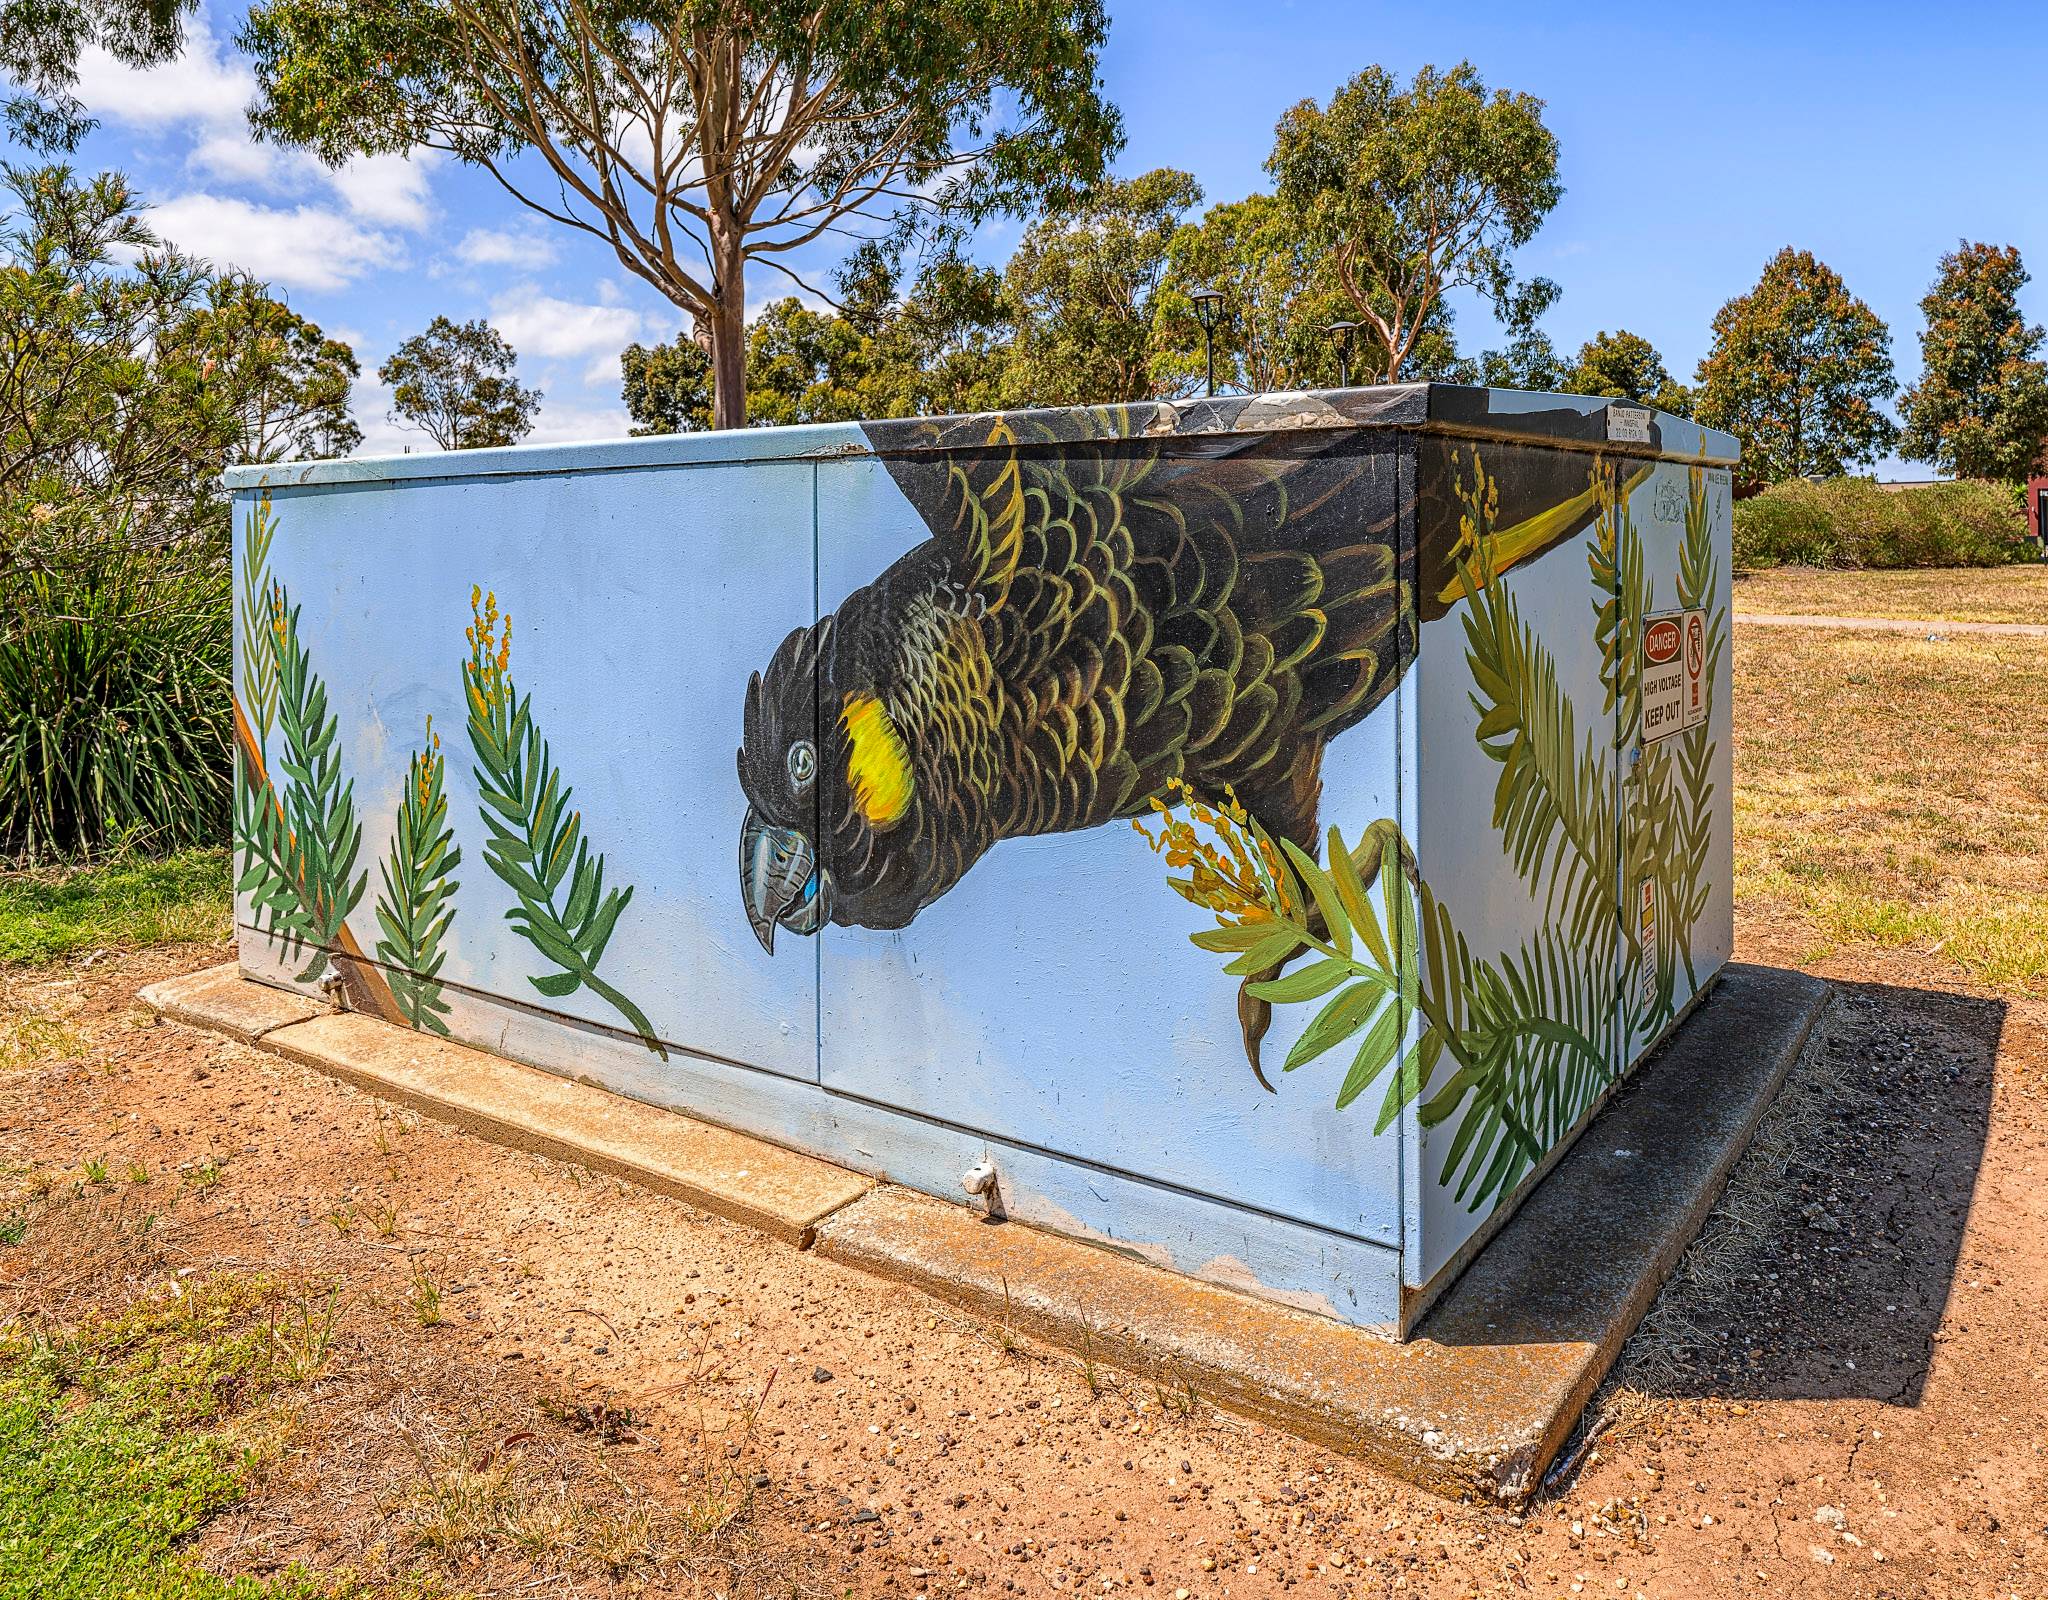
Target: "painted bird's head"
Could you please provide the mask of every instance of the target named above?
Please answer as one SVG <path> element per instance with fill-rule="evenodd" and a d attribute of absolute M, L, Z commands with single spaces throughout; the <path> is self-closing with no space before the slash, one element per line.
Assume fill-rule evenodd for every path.
<path fill-rule="evenodd" d="M 809 935 L 828 922 L 885 929 L 905 926 L 928 897 L 919 867 L 919 796 L 911 749 L 888 705 L 881 674 L 854 644 L 861 634 L 852 606 L 790 635 L 748 687 L 737 773 L 749 804 L 742 830 L 739 866 L 743 901 L 756 937 L 771 954 L 776 928 Z"/>

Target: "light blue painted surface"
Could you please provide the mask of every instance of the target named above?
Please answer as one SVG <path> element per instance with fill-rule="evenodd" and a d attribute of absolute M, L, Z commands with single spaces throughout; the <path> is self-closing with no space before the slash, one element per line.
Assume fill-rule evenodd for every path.
<path fill-rule="evenodd" d="M 746 684 L 780 643 L 929 536 L 929 529 L 853 426 L 238 471 L 237 541 L 263 488 L 277 520 L 270 569 L 302 611 L 301 636 L 335 706 L 341 757 L 362 819 L 369 892 L 349 922 L 365 949 L 377 939 L 372 908 L 409 757 L 430 714 L 442 740 L 450 818 L 464 856 L 445 980 L 456 1038 L 760 1134 L 953 1199 L 964 1168 L 993 1154 L 1009 1214 L 1370 1326 L 1400 1327 L 1403 1285 L 1422 1286 L 1482 1221 L 1451 1202 L 1413 1108 L 1375 1135 L 1377 1091 L 1344 1112 L 1332 1105 L 1345 1051 L 1283 1074 L 1278 1065 L 1315 1008 L 1280 1008 L 1264 1054 L 1277 1094 L 1258 1087 L 1238 1038 L 1234 983 L 1186 937 L 1212 920 L 1164 890 L 1162 865 L 1127 823 L 1005 841 L 903 930 L 836 927 L 761 950 L 741 908 L 735 850 L 747 804 L 733 773 Z M 506 918 L 517 899 L 485 862 L 460 673 L 472 583 L 491 591 L 513 620 L 511 665 L 612 882 L 634 890 L 601 963 L 607 979 L 639 1003 L 671 1053 L 660 1060 L 589 990 L 549 1000 L 528 981 L 549 969 Z M 1398 819 L 1460 926 L 1506 935 L 1534 915 L 1489 834 L 1492 765 L 1473 746 L 1456 614 L 1424 625 L 1418 670 L 1325 754 L 1322 817 L 1354 838 L 1377 816 Z M 1576 539 L 1506 579 L 1565 665 L 1582 706 L 1599 667 L 1587 621 L 1585 555 Z M 245 894 L 239 899 L 243 966 L 282 983 L 302 968 L 258 932 Z"/>

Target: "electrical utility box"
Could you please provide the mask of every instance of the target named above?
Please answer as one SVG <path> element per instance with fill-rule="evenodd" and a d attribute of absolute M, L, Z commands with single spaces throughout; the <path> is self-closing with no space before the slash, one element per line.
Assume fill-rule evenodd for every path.
<path fill-rule="evenodd" d="M 1730 437 L 1623 402 L 1434 385 L 836 425 L 234 469 L 239 962 L 249 975 L 793 1146 L 909 1186 L 1399 1337 L 1728 959 L 1730 947 Z"/>

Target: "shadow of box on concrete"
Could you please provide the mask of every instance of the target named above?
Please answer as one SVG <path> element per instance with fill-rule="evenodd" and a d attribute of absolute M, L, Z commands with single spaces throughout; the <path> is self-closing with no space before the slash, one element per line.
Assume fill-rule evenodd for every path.
<path fill-rule="evenodd" d="M 235 470 L 238 955 L 243 972 L 422 1033 L 449 1038 L 1309 1312 L 1400 1337 L 1729 958 L 1729 437 L 1604 400 L 1418 385 L 1321 394 L 890 422 Z"/>

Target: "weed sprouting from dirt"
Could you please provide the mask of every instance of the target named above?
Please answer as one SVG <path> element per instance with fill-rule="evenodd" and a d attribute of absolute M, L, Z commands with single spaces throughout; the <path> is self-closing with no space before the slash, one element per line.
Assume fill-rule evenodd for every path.
<path fill-rule="evenodd" d="M 322 1296 L 301 1285 L 272 1308 L 270 1331 L 276 1368 L 286 1382 L 298 1384 L 309 1382 L 325 1368 L 333 1346 L 339 1315 L 339 1290 L 330 1285 Z"/>
<path fill-rule="evenodd" d="M 442 1308 L 442 1290 L 424 1265 L 417 1262 L 413 1264 L 408 1294 L 408 1303 L 419 1328 L 429 1329 L 441 1326 L 446 1321 Z"/>

